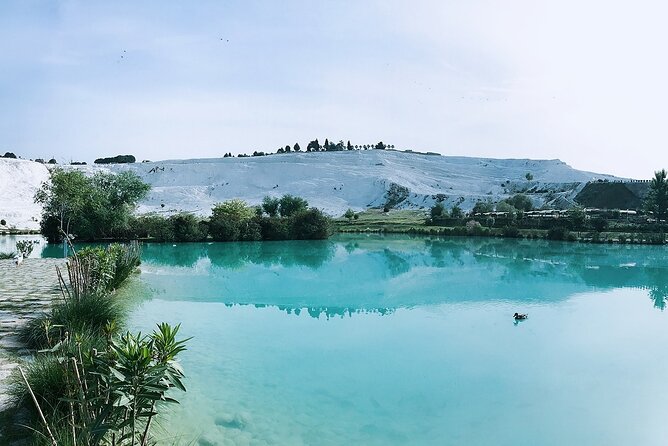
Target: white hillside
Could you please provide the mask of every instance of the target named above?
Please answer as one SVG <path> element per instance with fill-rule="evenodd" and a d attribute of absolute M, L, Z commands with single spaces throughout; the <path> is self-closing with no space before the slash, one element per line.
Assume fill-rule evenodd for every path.
<path fill-rule="evenodd" d="M 587 181 L 596 178 L 615 178 L 576 170 L 558 160 L 490 159 L 428 155 L 391 151 L 370 150 L 345 152 L 291 153 L 260 157 L 178 160 L 144 163 L 76 167 L 91 173 L 100 170 L 116 172 L 132 170 L 153 187 L 147 199 L 140 204 L 139 212 L 173 213 L 184 210 L 206 216 L 215 203 L 234 198 L 241 198 L 252 204 L 259 204 L 265 195 L 279 196 L 287 193 L 303 197 L 313 206 L 320 208 L 332 215 L 341 215 L 348 208 L 362 210 L 371 207 L 382 207 L 390 200 L 399 208 L 425 208 L 442 198 L 448 207 L 458 204 L 464 209 L 470 209 L 478 199 L 497 201 L 518 192 L 528 192 L 537 205 L 548 204 L 564 207 L 572 204 L 572 199 Z M 525 176 L 530 172 L 534 180 L 528 181 Z"/>
<path fill-rule="evenodd" d="M 303 197 L 313 206 L 320 208 L 332 215 L 342 215 L 348 207 L 356 210 L 384 206 L 389 200 L 394 207 L 419 209 L 429 207 L 438 199 L 442 199 L 448 208 L 458 203 L 463 209 L 470 209 L 477 200 L 497 201 L 518 192 L 528 193 L 538 206 L 547 203 L 561 208 L 572 204 L 572 199 L 587 181 L 597 178 L 616 179 L 611 176 L 579 171 L 558 160 L 491 159 L 427 155 L 392 151 L 369 150 L 345 152 L 293 153 L 261 157 L 181 160 L 98 166 L 67 166 L 83 170 L 89 174 L 99 171 L 118 172 L 131 169 L 152 186 L 151 194 L 139 205 L 139 212 L 175 213 L 183 210 L 207 216 L 215 203 L 238 197 L 252 204 L 259 204 L 265 195 L 280 196 L 287 193 Z M 0 159 L 0 219 L 5 219 L 10 227 L 25 229 L 37 229 L 41 208 L 33 202 L 34 193 L 48 177 L 47 166 L 24 160 Z M 527 172 L 533 174 L 532 182 L 525 178 Z"/>
<path fill-rule="evenodd" d="M 41 183 L 48 180 L 49 176 L 47 168 L 41 164 L 25 160 L 0 158 L 0 220 L 5 220 L 8 228 L 29 229 L 38 229 L 41 210 L 41 206 L 34 203 L 33 198 Z"/>

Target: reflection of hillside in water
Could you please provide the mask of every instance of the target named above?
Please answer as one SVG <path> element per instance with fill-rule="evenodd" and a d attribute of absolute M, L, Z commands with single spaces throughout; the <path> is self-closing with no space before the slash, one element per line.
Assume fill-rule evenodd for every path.
<path fill-rule="evenodd" d="M 630 287 L 647 289 L 657 308 L 664 309 L 668 294 L 667 255 L 663 247 L 602 245 L 480 238 L 474 239 L 439 239 L 418 237 L 338 236 L 332 240 L 312 242 L 229 243 L 164 245 L 144 245 L 144 280 L 167 298 L 177 300 L 218 301 L 234 304 L 272 305 L 287 309 L 317 309 L 321 313 L 326 312 L 389 309 L 421 305 L 492 300 L 504 300 L 520 302 L 551 302 L 563 300 L 574 294 L 588 291 Z"/>

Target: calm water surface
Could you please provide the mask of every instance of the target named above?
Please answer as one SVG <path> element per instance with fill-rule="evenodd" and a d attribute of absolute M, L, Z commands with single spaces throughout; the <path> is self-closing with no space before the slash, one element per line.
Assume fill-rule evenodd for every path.
<path fill-rule="evenodd" d="M 129 288 L 146 296 L 133 313 L 130 325 L 148 332 L 157 321 L 181 322 L 183 335 L 194 337 L 182 359 L 190 388 L 163 424 L 165 431 L 201 445 L 391 445 L 395 444 L 438 445 L 663 445 L 668 437 L 668 312 L 663 312 L 668 294 L 668 252 L 664 247 L 590 245 L 487 239 L 447 239 L 365 236 L 339 237 L 327 242 L 307 242 L 145 245 L 141 275 Z M 515 325 L 512 318 L 514 311 L 528 312 L 529 319 Z"/>

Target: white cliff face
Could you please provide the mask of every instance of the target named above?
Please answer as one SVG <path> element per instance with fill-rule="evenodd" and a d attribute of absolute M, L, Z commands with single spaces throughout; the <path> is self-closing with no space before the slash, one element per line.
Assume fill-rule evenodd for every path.
<path fill-rule="evenodd" d="M 251 204 L 259 204 L 264 196 L 296 195 L 305 198 L 311 204 L 334 216 L 342 215 L 349 207 L 357 211 L 372 207 L 382 207 L 390 200 L 396 208 L 428 208 L 437 200 L 443 200 L 447 208 L 457 204 L 468 210 L 479 200 L 497 201 L 519 192 L 527 192 L 537 205 L 548 204 L 567 206 L 586 182 L 595 178 L 610 179 L 615 177 L 579 171 L 558 160 L 495 159 L 439 156 L 391 151 L 370 150 L 364 151 L 278 154 L 264 157 L 173 160 L 145 163 L 81 166 L 70 166 L 91 174 L 98 171 L 133 171 L 153 187 L 151 192 L 139 206 L 139 213 L 154 212 L 170 214 L 185 211 L 207 216 L 215 203 L 239 197 Z M 39 209 L 32 202 L 32 194 L 47 175 L 44 165 L 22 161 L 35 166 L 12 202 L 0 202 L 0 210 L 22 209 L 20 221 L 34 226 L 33 216 L 39 216 Z M 0 164 L 0 192 L 8 182 L 10 170 Z M 530 181 L 525 178 L 528 172 L 534 178 Z"/>
<path fill-rule="evenodd" d="M 34 203 L 34 195 L 42 183 L 49 180 L 49 170 L 42 164 L 20 159 L 10 159 L 0 158 L 0 220 L 6 220 L 6 227 L 22 229 L 38 229 L 41 210 L 41 206 Z"/>

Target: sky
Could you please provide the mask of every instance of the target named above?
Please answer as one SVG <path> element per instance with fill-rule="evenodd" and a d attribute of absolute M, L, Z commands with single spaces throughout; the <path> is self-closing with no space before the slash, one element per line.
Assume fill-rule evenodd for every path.
<path fill-rule="evenodd" d="M 0 152 L 11 151 L 25 158 L 55 158 L 62 162 L 91 160 L 123 153 L 150 160 L 221 156 L 227 152 L 273 151 L 296 141 L 303 147 L 313 138 L 364 144 L 382 141 L 397 148 L 457 155 L 503 158 L 560 159 L 579 169 L 636 178 L 649 178 L 655 170 L 668 167 L 668 59 L 666 55 L 668 3 L 660 1 L 488 0 L 214 1 L 62 1 L 0 0 Z"/>

